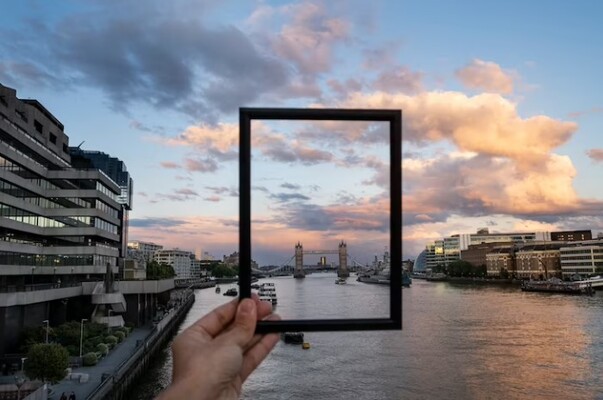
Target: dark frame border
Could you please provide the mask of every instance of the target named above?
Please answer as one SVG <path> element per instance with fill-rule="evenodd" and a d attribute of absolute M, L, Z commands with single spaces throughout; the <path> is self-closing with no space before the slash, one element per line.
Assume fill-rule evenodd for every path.
<path fill-rule="evenodd" d="M 389 122 L 390 148 L 390 248 L 391 262 L 390 293 L 390 318 L 294 320 L 268 321 L 259 321 L 255 333 L 299 331 L 341 331 L 364 330 L 402 330 L 401 237 L 402 219 L 401 199 L 402 194 L 401 152 L 402 148 L 402 110 L 368 109 L 311 109 L 289 108 L 239 108 L 240 137 L 239 170 L 239 191 L 240 195 L 239 214 L 239 287 L 241 299 L 251 297 L 251 120 L 311 120 L 360 121 Z"/>

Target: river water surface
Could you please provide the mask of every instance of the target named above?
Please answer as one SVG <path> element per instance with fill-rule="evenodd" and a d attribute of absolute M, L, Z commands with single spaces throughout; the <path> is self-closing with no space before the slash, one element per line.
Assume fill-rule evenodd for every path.
<path fill-rule="evenodd" d="M 554 399 L 603 399 L 603 293 L 589 297 L 521 292 L 518 287 L 484 286 L 414 280 L 411 288 L 403 290 L 403 331 L 385 332 L 305 333 L 305 340 L 311 343 L 310 351 L 280 342 L 266 360 L 250 377 L 244 386 L 243 399 Z M 275 282 L 279 303 L 275 310 L 285 318 L 384 317 L 388 315 L 388 287 L 359 283 L 350 278 L 347 285 L 334 285 L 335 275 L 318 273 L 301 280 L 286 277 L 261 280 Z M 170 382 L 171 357 L 167 346 L 135 392 L 139 400 L 151 398 Z M 232 299 L 215 293 L 212 288 L 196 291 L 196 301 L 181 328 L 183 329 L 216 306 Z"/>

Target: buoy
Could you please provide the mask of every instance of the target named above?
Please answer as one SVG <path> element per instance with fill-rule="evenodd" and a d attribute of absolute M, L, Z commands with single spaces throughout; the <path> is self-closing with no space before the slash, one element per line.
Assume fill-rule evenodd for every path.
<path fill-rule="evenodd" d="M 304 342 L 302 345 L 302 349 L 306 350 L 309 349 L 310 349 L 310 343 L 308 342 Z"/>

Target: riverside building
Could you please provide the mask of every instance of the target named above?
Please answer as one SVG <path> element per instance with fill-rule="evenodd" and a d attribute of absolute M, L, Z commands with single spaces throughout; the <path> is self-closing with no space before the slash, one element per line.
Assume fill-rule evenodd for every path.
<path fill-rule="evenodd" d="M 594 274 L 603 274 L 603 239 L 587 241 L 571 245 L 560 248 L 560 257 L 561 271 L 563 279 L 570 279 L 576 277 L 585 278 Z"/>
<path fill-rule="evenodd" d="M 152 295 L 172 289 L 174 281 L 147 287 L 121 282 L 103 286 L 103 280 L 118 273 L 125 255 L 127 210 L 131 207 L 131 193 L 124 193 L 124 188 L 99 167 L 73 161 L 63 124 L 36 100 L 24 100 L 17 98 L 15 90 L 0 84 L 0 358 L 18 348 L 19 335 L 25 327 L 41 326 L 46 319 L 51 327 L 69 320 L 85 319 L 122 326 L 125 319 L 139 325 L 152 316 L 151 304 L 157 304 Z M 80 153 L 74 157 L 82 161 L 86 156 Z M 128 175 L 127 180 L 131 189 L 131 180 Z"/>

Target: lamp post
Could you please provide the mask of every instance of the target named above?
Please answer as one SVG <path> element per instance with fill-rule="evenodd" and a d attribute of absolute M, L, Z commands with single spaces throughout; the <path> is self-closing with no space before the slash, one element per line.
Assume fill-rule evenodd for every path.
<path fill-rule="evenodd" d="M 21 360 L 21 373 L 24 373 L 24 363 L 26 359 L 27 361 L 27 357 L 22 357 Z"/>
<path fill-rule="evenodd" d="M 80 339 L 80 350 L 79 354 L 80 358 L 82 357 L 83 341 L 83 332 L 84 322 L 88 320 L 86 319 L 81 319 Z"/>
<path fill-rule="evenodd" d="M 44 320 L 43 323 L 46 324 L 45 335 L 45 343 L 48 344 L 49 340 L 49 320 Z"/>
<path fill-rule="evenodd" d="M 113 312 L 113 310 L 109 309 L 108 308 L 108 312 L 107 327 L 107 333 L 110 333 L 110 327 L 111 329 L 110 321 L 111 315 Z"/>
<path fill-rule="evenodd" d="M 25 382 L 25 381 L 24 377 L 20 376 L 16 376 L 14 377 L 15 381 L 15 385 L 16 385 L 18 389 L 17 400 L 19 400 L 21 399 L 20 394 L 21 387 L 22 387 Z"/>

